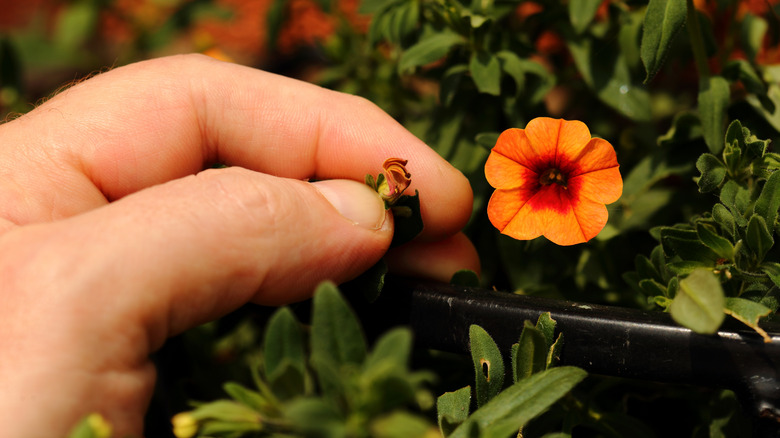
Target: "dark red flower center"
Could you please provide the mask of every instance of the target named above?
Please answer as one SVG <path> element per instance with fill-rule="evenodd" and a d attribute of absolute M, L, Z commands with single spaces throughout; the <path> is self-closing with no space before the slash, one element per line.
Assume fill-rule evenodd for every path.
<path fill-rule="evenodd" d="M 539 179 L 539 183 L 543 185 L 547 185 L 555 183 L 563 187 L 563 188 L 567 188 L 567 180 L 566 176 L 562 173 L 560 169 L 555 168 L 551 168 L 546 170 L 541 173 Z"/>

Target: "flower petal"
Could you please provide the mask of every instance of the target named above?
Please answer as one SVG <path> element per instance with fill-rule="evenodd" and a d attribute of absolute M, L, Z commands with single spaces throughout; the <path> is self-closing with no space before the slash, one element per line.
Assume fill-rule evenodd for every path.
<path fill-rule="evenodd" d="M 598 138 L 592 138 L 579 152 L 576 156 L 570 156 L 569 160 L 576 165 L 576 168 L 572 168 L 570 177 L 577 176 L 588 172 L 610 168 L 618 167 L 618 163 L 615 151 L 611 144 L 605 140 Z"/>
<path fill-rule="evenodd" d="M 571 157 L 576 157 L 591 139 L 590 132 L 585 124 L 579 121 L 571 121 L 541 117 L 531 120 L 527 125 L 525 131 L 529 141 L 535 151 L 539 151 L 540 155 L 554 156 L 552 163 L 557 167 L 565 169 L 567 162 L 573 161 Z"/>
<path fill-rule="evenodd" d="M 554 150 L 537 150 L 527 137 L 525 129 L 510 128 L 504 131 L 499 137 L 494 148 L 492 149 L 491 154 L 500 154 L 518 163 L 523 166 L 535 171 L 539 171 L 538 167 L 543 163 L 546 164 L 553 158 Z"/>
<path fill-rule="evenodd" d="M 510 190 L 496 190 L 491 198 L 488 207 L 488 214 L 491 221 L 502 233 L 519 240 L 529 240 L 543 235 L 553 243 L 564 246 L 583 243 L 593 238 L 603 229 L 608 217 L 607 209 L 603 204 L 586 199 L 571 199 L 571 192 L 556 185 L 543 186 L 536 194 L 529 190 L 518 189 Z"/>
<path fill-rule="evenodd" d="M 606 169 L 598 170 L 580 175 L 569 180 L 569 189 L 575 192 L 579 198 L 586 199 L 604 204 L 608 204 L 617 201 L 620 197 L 622 193 L 623 183 L 618 167 L 613 167 Z"/>
<path fill-rule="evenodd" d="M 527 184 L 538 183 L 539 177 L 537 173 L 506 156 L 499 153 L 491 152 L 485 164 L 485 173 L 488 183 L 493 187 L 499 189 L 513 189 Z"/>
<path fill-rule="evenodd" d="M 505 234 L 504 230 L 533 195 L 533 191 L 523 188 L 518 188 L 510 190 L 495 190 L 491 197 L 487 209 L 488 216 L 492 224 L 500 231 Z M 529 239 L 537 237 L 542 234 L 540 232 L 529 237 L 523 237 L 511 236 L 520 239 Z"/>

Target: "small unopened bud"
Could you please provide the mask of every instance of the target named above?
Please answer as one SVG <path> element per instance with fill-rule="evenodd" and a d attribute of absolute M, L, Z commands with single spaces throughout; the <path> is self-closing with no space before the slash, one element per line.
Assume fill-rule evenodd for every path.
<path fill-rule="evenodd" d="M 173 416 L 171 421 L 173 425 L 173 433 L 178 438 L 190 438 L 196 435 L 198 428 L 198 421 L 188 412 L 183 412 Z"/>

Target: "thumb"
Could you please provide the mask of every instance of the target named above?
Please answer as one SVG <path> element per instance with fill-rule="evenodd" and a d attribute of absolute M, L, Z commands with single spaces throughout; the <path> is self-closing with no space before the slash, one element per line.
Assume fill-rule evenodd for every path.
<path fill-rule="evenodd" d="M 225 314 L 249 301 L 272 305 L 294 302 L 309 297 L 317 283 L 326 279 L 342 282 L 355 277 L 378 261 L 388 248 L 392 237 L 392 220 L 378 195 L 364 184 L 346 180 L 331 180 L 312 183 L 276 177 L 239 168 L 211 170 L 143 190 L 99 209 L 55 223 L 18 228 L 36 232 L 36 246 L 24 241 L 24 248 L 38 247 L 29 257 L 45 257 L 46 275 L 30 271 L 25 290 L 57 286 L 49 305 L 58 306 L 43 312 L 72 307 L 69 303 L 93 303 L 103 317 L 127 323 L 140 322 L 153 337 L 151 349 L 160 345 L 166 337 Z M 35 260 L 26 258 L 25 266 L 36 266 Z"/>

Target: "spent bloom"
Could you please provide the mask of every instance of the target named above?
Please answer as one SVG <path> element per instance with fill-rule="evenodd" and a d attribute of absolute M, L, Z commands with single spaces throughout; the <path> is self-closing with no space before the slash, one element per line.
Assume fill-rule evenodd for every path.
<path fill-rule="evenodd" d="M 527 240 L 542 236 L 559 245 L 571 245 L 588 241 L 599 233 L 607 223 L 608 213 L 605 204 L 617 201 L 622 193 L 622 181 L 615 151 L 610 143 L 600 138 L 592 138 L 587 126 L 582 122 L 547 118 L 537 118 L 530 121 L 525 129 L 510 128 L 501 134 L 485 165 L 486 179 L 495 190 L 490 200 L 487 211 L 491 223 L 504 234 L 520 240 Z"/>
<path fill-rule="evenodd" d="M 383 164 L 384 179 L 378 182 L 377 191 L 384 200 L 392 204 L 403 194 L 411 183 L 411 176 L 405 167 L 409 161 L 398 158 L 388 158 Z"/>

